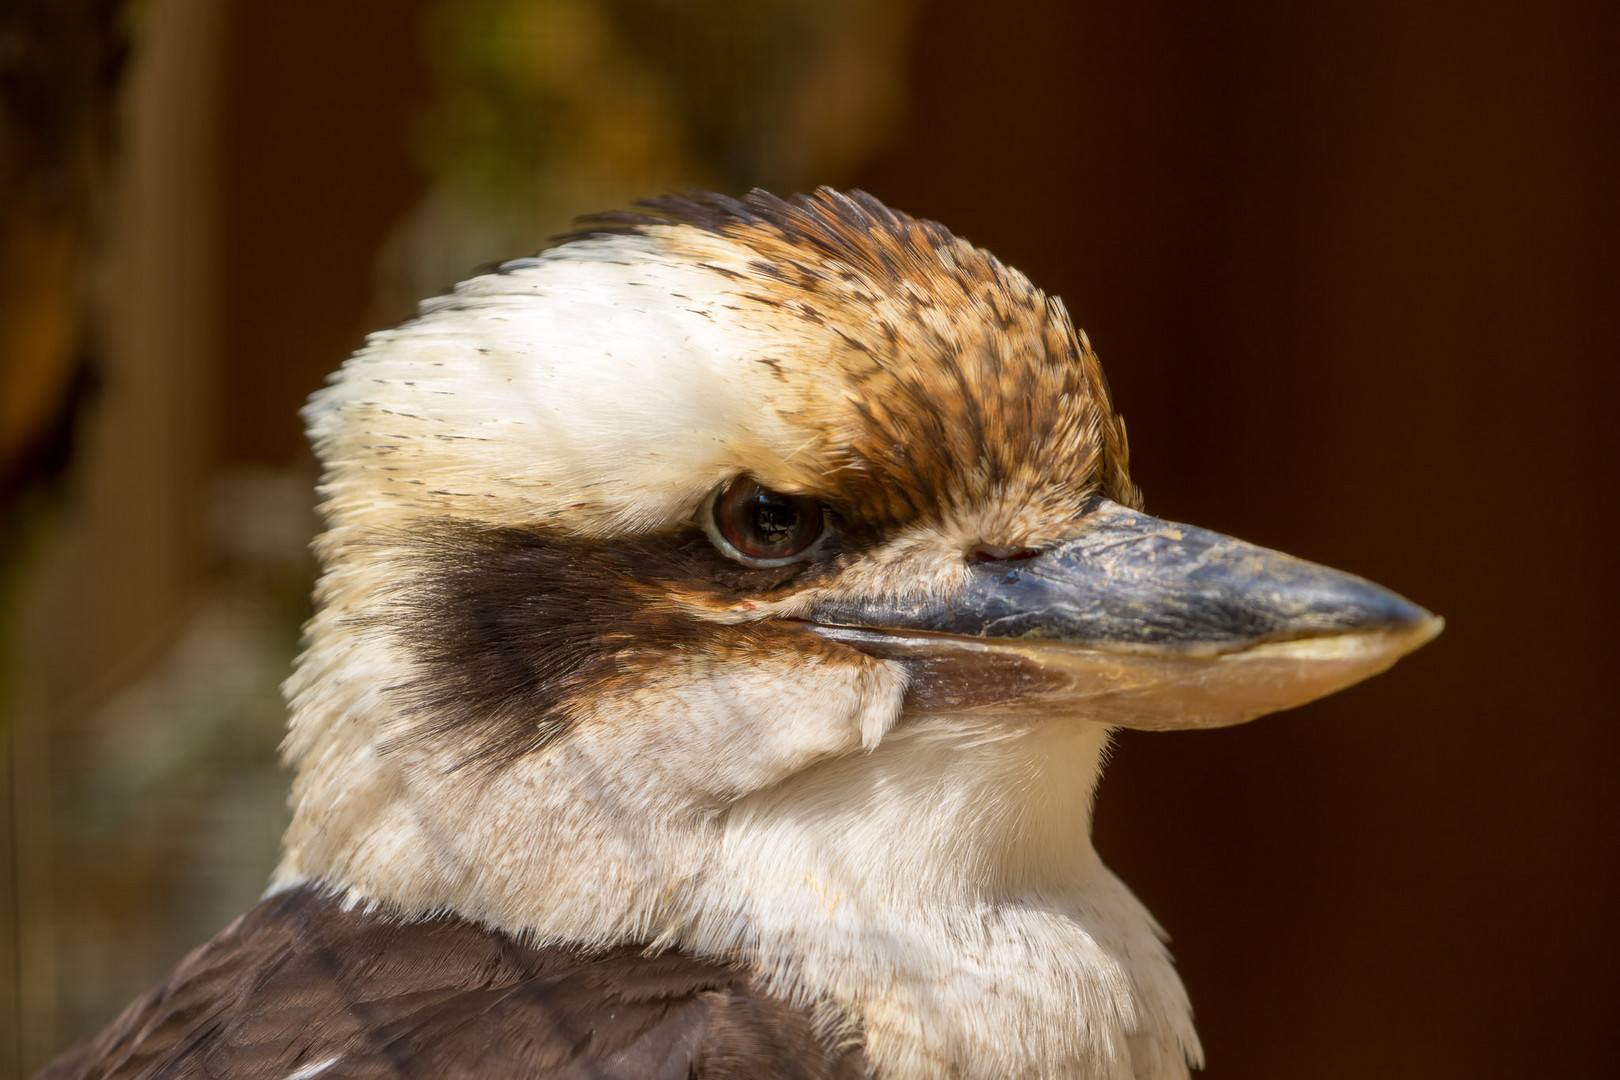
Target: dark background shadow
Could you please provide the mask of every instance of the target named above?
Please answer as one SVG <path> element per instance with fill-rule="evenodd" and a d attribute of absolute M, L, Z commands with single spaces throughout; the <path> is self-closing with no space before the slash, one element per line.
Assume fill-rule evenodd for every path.
<path fill-rule="evenodd" d="M 1613 1068 L 1604 1033 L 1618 1004 L 1615 760 L 1620 746 L 1609 662 L 1616 606 L 1613 422 L 1620 295 L 1620 71 L 1613 9 L 1584 3 L 1034 4 L 986 8 L 966 1 L 931 5 L 919 26 L 908 124 L 862 185 L 987 245 L 1064 298 L 1101 353 L 1132 436 L 1133 470 L 1154 510 L 1360 573 L 1409 595 L 1449 619 L 1444 636 L 1382 678 L 1294 713 L 1226 732 L 1124 736 L 1098 797 L 1098 849 L 1171 931 L 1215 1077 L 1598 1076 Z"/>

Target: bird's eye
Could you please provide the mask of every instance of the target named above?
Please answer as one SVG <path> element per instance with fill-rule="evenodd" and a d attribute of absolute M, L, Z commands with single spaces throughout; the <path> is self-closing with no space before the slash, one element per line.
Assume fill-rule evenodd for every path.
<path fill-rule="evenodd" d="M 745 476 L 732 480 L 715 494 L 705 515 L 705 531 L 724 554 L 751 567 L 764 568 L 785 565 L 808 557 L 826 530 L 822 504 L 813 499 L 776 492 Z"/>

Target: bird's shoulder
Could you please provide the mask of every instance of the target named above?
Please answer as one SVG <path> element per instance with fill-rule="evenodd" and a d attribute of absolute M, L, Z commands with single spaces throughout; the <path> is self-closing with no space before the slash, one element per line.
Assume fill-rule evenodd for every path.
<path fill-rule="evenodd" d="M 351 909 L 313 888 L 298 888 L 267 899 L 186 958 L 167 979 L 131 1005 L 101 1034 L 57 1059 L 37 1080 L 212 1080 L 366 1080 L 423 1078 L 649 1080 L 740 1080 L 759 1076 L 836 1080 L 869 1075 L 860 1048 L 825 1036 L 809 1009 L 767 993 L 741 968 L 687 954 L 626 948 L 589 952 L 562 946 L 534 946 L 452 915 L 411 922 Z"/>

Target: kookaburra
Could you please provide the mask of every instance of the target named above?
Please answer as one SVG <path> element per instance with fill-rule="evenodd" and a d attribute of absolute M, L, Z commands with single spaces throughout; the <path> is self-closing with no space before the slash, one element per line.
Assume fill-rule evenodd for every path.
<path fill-rule="evenodd" d="M 317 607 L 289 690 L 293 817 L 268 895 L 91 1041 L 47 1068 L 48 1078 L 780 1078 L 1154 1080 L 1184 1076 L 1202 1060 L 1189 1005 L 1154 920 L 1090 845 L 1092 798 L 1112 730 L 1223 726 L 1303 703 L 1378 672 L 1437 633 L 1439 619 L 1370 582 L 1142 512 L 1120 421 L 1095 357 L 1059 302 L 981 249 L 860 193 L 671 197 L 592 222 L 557 247 L 469 280 L 353 355 L 305 413 L 324 471 Z"/>

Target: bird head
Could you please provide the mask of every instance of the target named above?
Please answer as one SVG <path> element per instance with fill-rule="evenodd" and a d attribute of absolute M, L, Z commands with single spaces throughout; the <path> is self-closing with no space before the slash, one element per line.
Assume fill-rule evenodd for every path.
<path fill-rule="evenodd" d="M 1227 725 L 1316 698 L 1379 671 L 1438 632 L 1430 614 L 1369 582 L 1146 513 L 1128 471 L 1126 436 L 1096 358 L 1058 300 L 943 227 L 893 212 L 868 196 L 821 192 L 801 198 L 693 196 L 652 201 L 644 213 L 600 218 L 556 248 L 468 281 L 399 328 L 372 336 L 306 413 L 324 472 L 318 608 L 291 690 L 293 721 L 286 752 L 298 771 L 282 881 L 315 880 L 409 912 L 448 908 L 550 938 L 594 941 L 678 934 L 706 915 L 696 897 L 749 814 L 822 816 L 819 850 L 838 846 L 836 798 L 873 809 L 882 780 L 849 764 L 891 753 L 889 778 L 913 768 L 960 776 L 983 765 L 963 748 L 1064 731 L 1083 752 L 1026 754 L 1018 776 L 960 812 L 1019 823 L 1031 768 L 1074 769 L 1084 817 L 1106 730 Z M 934 810 L 920 794 L 916 830 Z"/>

